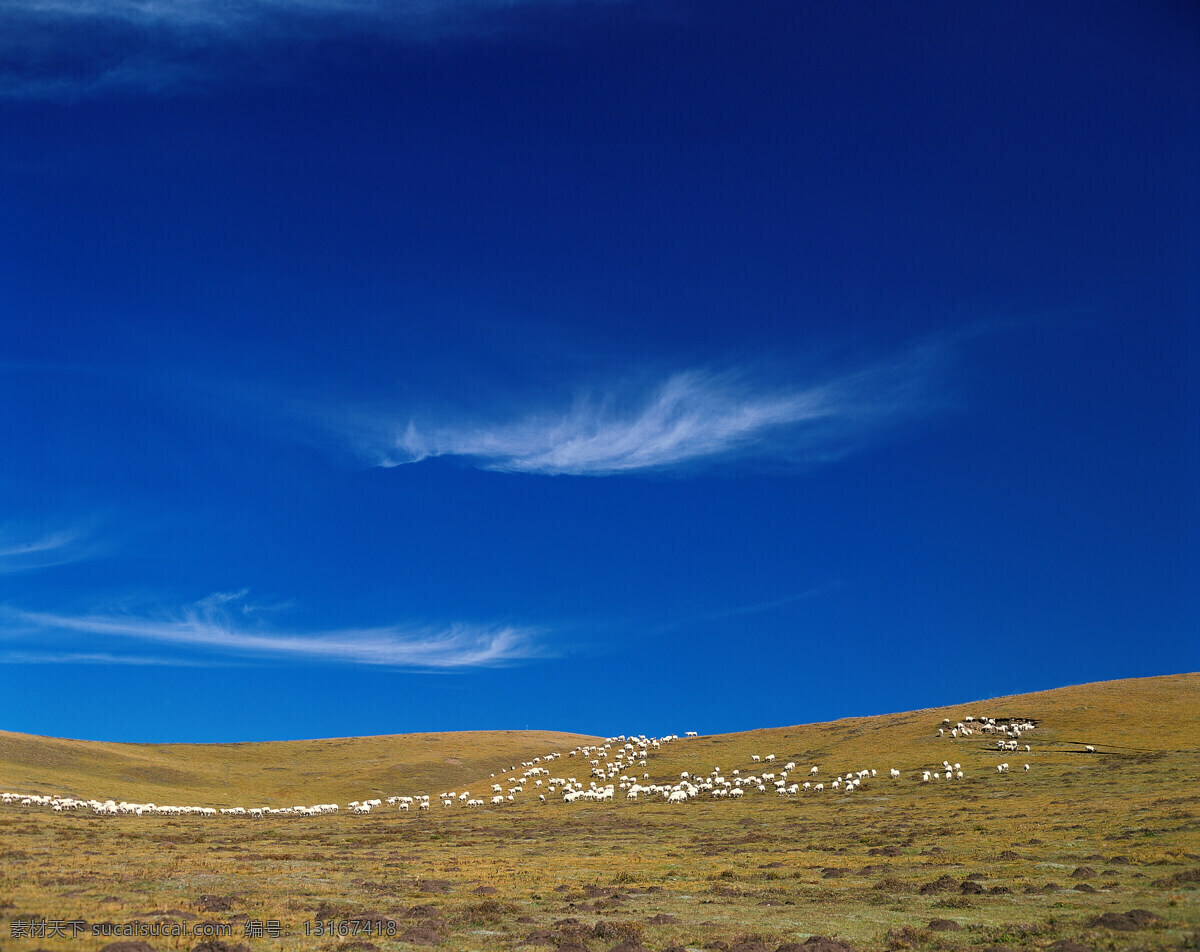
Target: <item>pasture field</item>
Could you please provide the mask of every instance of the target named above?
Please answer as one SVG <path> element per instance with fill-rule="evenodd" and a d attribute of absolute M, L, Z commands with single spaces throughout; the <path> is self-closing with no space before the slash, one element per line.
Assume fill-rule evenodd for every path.
<path fill-rule="evenodd" d="M 469 789 L 483 798 L 509 765 L 601 740 L 566 734 L 511 732 L 422 735 L 236 745 L 123 745 L 0 734 L 0 791 L 219 806 L 339 802 L 339 815 L 312 817 L 97 816 L 9 804 L 0 806 L 0 950 L 97 950 L 116 940 L 91 933 L 101 923 L 228 924 L 232 933 L 216 942 L 189 935 L 152 935 L 122 950 L 247 948 L 252 952 L 298 949 L 362 952 L 419 948 L 564 950 L 727 949 L 748 952 L 916 949 L 1141 950 L 1196 948 L 1200 921 L 1200 674 L 1090 684 L 923 711 L 671 741 L 630 772 L 646 783 L 674 783 L 681 775 L 763 771 L 750 757 L 775 753 L 775 767 L 795 760 L 797 781 L 819 764 L 819 780 L 870 767 L 879 774 L 853 793 L 749 794 L 739 800 L 701 797 L 678 805 L 650 799 L 563 803 L 558 795 L 541 805 L 530 788 L 513 803 L 401 813 L 386 805 L 360 817 L 345 811 L 348 800 Z M 994 735 L 938 736 L 939 725 L 971 715 L 1036 720 L 1018 752 L 997 752 Z M 41 920 L 82 922 L 79 936 L 13 936 L 14 924 Z M 551 774 L 588 781 L 590 766 L 583 755 L 552 761 Z M 961 763 L 965 779 L 922 783 L 919 773 L 946 760 Z"/>

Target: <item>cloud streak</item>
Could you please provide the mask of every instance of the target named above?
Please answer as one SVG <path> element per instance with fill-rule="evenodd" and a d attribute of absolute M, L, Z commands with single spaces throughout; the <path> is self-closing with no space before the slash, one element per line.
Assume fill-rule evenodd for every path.
<path fill-rule="evenodd" d="M 271 45 L 304 46 L 338 37 L 368 35 L 406 42 L 426 42 L 443 36 L 495 31 L 502 16 L 518 9 L 553 5 L 551 0 L 6 0 L 0 7 L 0 99 L 74 99 L 116 91 L 163 93 L 191 88 L 226 72 L 270 79 L 273 68 L 262 54 Z"/>
<path fill-rule="evenodd" d="M 0 575 L 46 568 L 75 561 L 88 556 L 85 533 L 77 529 L 62 529 L 33 536 L 21 535 L 11 530 L 0 529 Z"/>
<path fill-rule="evenodd" d="M 0 659 L 6 663 L 38 665 L 53 664 L 121 665 L 144 667 L 216 667 L 213 663 L 193 660 L 106 653 L 26 651 L 15 650 L 13 651 L 0 651 Z"/>
<path fill-rule="evenodd" d="M 440 670 L 497 666 L 540 656 L 532 629 L 508 625 L 449 624 L 441 627 L 401 625 L 302 632 L 276 632 L 235 620 L 230 608 L 245 595 L 217 593 L 172 615 L 97 614 L 75 615 L 4 609 L 1 630 L 10 638 L 38 638 L 39 654 L 45 654 L 46 637 L 85 636 L 88 653 L 112 663 L 126 656 L 98 650 L 125 642 L 152 643 L 160 648 L 200 649 L 216 656 L 252 657 L 299 662 L 328 662 Z M 149 663 L 144 659 L 132 658 L 135 663 Z"/>
<path fill-rule="evenodd" d="M 439 423 L 411 418 L 403 422 L 374 418 L 347 435 L 362 457 L 374 465 L 394 467 L 437 457 L 458 457 L 483 470 L 536 474 L 608 476 L 625 473 L 663 471 L 733 460 L 794 464 L 838 459 L 883 431 L 934 407 L 933 372 L 939 358 L 938 348 L 924 346 L 890 362 L 805 385 L 768 387 L 749 371 L 694 370 L 674 373 L 649 388 L 618 383 L 577 396 L 565 410 L 521 413 L 508 420 L 479 422 L 454 420 Z"/>

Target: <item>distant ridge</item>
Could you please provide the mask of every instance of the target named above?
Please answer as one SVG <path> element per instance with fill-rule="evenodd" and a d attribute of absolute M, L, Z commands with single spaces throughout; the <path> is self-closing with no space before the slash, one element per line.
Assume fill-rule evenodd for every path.
<path fill-rule="evenodd" d="M 74 740 L 0 731 L 0 790 L 216 806 L 338 802 L 399 794 L 430 793 L 480 783 L 520 762 L 598 741 L 594 736 L 546 731 L 445 731 L 441 732 L 272 742 L 141 744 Z M 662 772 L 694 765 L 696 759 L 731 762 L 773 748 L 781 756 L 848 765 L 868 760 L 908 769 L 939 762 L 954 750 L 956 759 L 992 757 L 990 738 L 949 742 L 935 730 L 943 718 L 1020 715 L 1038 719 L 1039 727 L 1027 737 L 1041 762 L 1078 757 L 1086 743 L 1097 747 L 1099 755 L 1199 748 L 1200 672 L 1089 683 L 913 711 L 701 737 L 666 745 L 651 767 Z"/>

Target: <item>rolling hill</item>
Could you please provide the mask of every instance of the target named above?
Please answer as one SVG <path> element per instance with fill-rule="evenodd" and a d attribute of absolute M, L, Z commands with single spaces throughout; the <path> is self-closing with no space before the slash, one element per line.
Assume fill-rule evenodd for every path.
<path fill-rule="evenodd" d="M 0 790 L 214 806 L 339 802 L 402 793 L 429 793 L 480 782 L 525 760 L 601 740 L 595 737 L 545 731 L 454 732 L 236 744 L 135 744 L 71 740 L 0 731 Z M 909 712 L 842 719 L 829 722 L 693 738 L 668 744 L 653 759 L 653 771 L 669 775 L 708 762 L 727 770 L 749 764 L 751 754 L 775 753 L 782 759 L 827 765 L 828 773 L 841 773 L 864 765 L 914 770 L 949 759 L 991 769 L 995 739 L 983 734 L 954 741 L 936 734 L 943 717 L 956 722 L 967 716 L 1032 718 L 1040 726 L 1026 736 L 1040 766 L 1077 764 L 1085 745 L 1095 745 L 1098 757 L 1147 755 L 1162 751 L 1200 749 L 1200 673 L 1093 683 Z"/>

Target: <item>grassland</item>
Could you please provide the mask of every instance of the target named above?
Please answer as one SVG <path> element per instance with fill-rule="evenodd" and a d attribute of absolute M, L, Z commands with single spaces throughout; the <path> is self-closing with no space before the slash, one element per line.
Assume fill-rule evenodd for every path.
<path fill-rule="evenodd" d="M 820 766 L 823 777 L 872 766 L 882 775 L 854 795 L 750 796 L 741 801 L 538 804 L 531 796 L 505 806 L 310 818 L 101 817 L 0 806 L 0 949 L 101 949 L 109 938 L 10 938 L 12 920 L 226 922 L 252 951 L 309 948 L 365 952 L 433 945 L 443 949 L 716 948 L 769 952 L 817 936 L 835 936 L 857 949 L 1195 949 L 1200 916 L 1200 674 L 1094 684 L 925 711 L 674 741 L 637 770 L 663 782 L 694 772 L 751 770 L 751 753 Z M 590 740 L 576 735 L 447 734 L 240 745 L 117 745 L 0 734 L 0 789 L 205 805 L 288 805 L 470 787 L 482 794 L 497 769 Z M 1035 718 L 1031 753 L 997 754 L 992 737 L 938 738 L 937 725 L 970 714 Z M 966 780 L 923 784 L 912 775 L 945 759 L 962 763 Z M 282 936 L 242 938 L 246 923 L 279 920 Z M 196 949 L 196 937 L 149 938 L 153 949 Z M 563 758 L 553 771 L 587 780 L 586 761 Z M 332 920 L 356 935 L 316 937 L 314 923 Z M 884 779 L 890 766 L 905 772 L 898 783 Z M 1007 760 L 1015 772 L 999 776 L 994 765 Z"/>
<path fill-rule="evenodd" d="M 300 803 L 345 802 L 398 793 L 461 786 L 534 757 L 598 740 L 594 737 L 545 731 L 451 732 L 262 743 L 201 744 L 133 744 L 92 742 L 42 737 L 0 731 L 0 787 L 7 790 L 107 799 L 217 807 L 254 804 L 279 807 Z"/>

